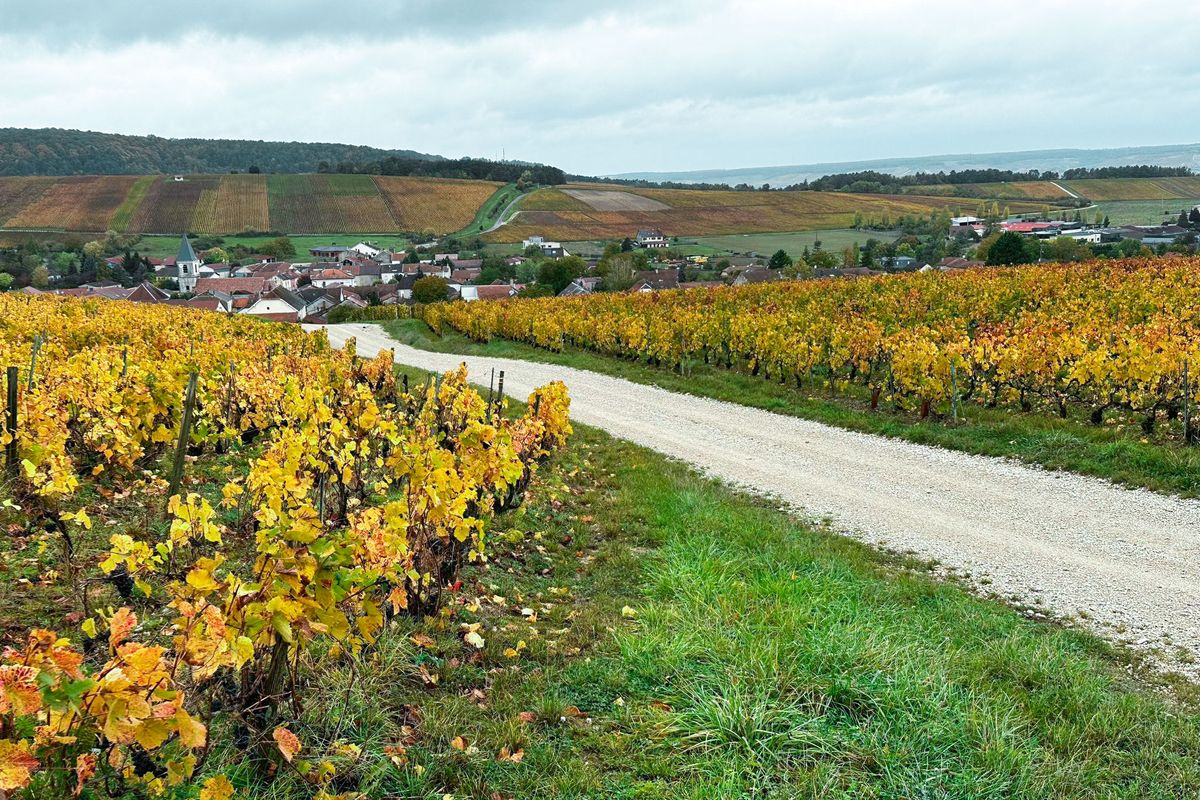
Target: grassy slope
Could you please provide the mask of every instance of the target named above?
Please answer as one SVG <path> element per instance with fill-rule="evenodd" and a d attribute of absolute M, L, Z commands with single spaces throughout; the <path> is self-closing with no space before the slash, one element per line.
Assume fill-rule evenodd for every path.
<path fill-rule="evenodd" d="M 471 223 L 455 235 L 462 237 L 477 236 L 492 226 L 497 221 L 499 213 L 504 210 L 513 199 L 520 195 L 514 182 L 499 187 L 491 197 L 480 207 Z"/>
<path fill-rule="evenodd" d="M 1200 495 L 1200 450 L 1143 438 L 1134 426 L 1122 430 L 1112 426 L 1096 427 L 1075 419 L 1061 420 L 1034 414 L 1024 415 L 972 405 L 964 406 L 958 426 L 887 411 L 872 412 L 859 395 L 831 397 L 824 391 L 799 390 L 745 374 L 696 363 L 687 377 L 647 365 L 605 357 L 585 350 L 571 349 L 559 354 L 502 339 L 479 345 L 452 331 L 438 338 L 419 319 L 386 323 L 387 330 L 398 340 L 424 349 L 534 360 L 591 370 L 679 392 L 703 396 L 810 419 L 853 430 L 875 433 L 982 455 L 1013 457 L 1033 464 L 1105 478 L 1133 486 L 1190 496 Z"/>
<path fill-rule="evenodd" d="M 895 798 L 1160 798 L 1191 796 L 1200 789 L 1200 725 L 1186 697 L 1168 701 L 1134 686 L 1106 646 L 1085 635 L 1038 624 L 835 535 L 806 527 L 759 501 L 726 489 L 656 454 L 585 428 L 539 478 L 525 511 L 496 521 L 490 565 L 470 572 L 446 626 L 426 624 L 437 643 L 424 651 L 396 630 L 368 656 L 331 667 L 297 732 L 306 743 L 340 740 L 362 746 L 363 756 L 345 769 L 347 785 L 371 796 L 486 798 L 744 798 L 748 797 Z M 483 621 L 487 646 L 478 657 L 463 650 L 458 623 Z M 312 791 L 288 777 L 261 798 L 307 797 Z M 396 767 L 379 751 L 405 741 L 407 765 Z M 502 653 L 523 640 L 529 646 L 515 659 Z M 505 750 L 522 753 L 520 764 L 497 760 Z M 422 685 L 420 666 L 437 678 L 437 686 Z"/>

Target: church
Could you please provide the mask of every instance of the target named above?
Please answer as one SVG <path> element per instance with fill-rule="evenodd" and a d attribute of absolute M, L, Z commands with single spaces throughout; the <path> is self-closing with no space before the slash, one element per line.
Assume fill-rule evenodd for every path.
<path fill-rule="evenodd" d="M 201 261 L 196 255 L 185 233 L 181 238 L 179 249 L 176 258 L 177 281 L 180 292 L 191 293 L 195 291 L 201 265 Z"/>

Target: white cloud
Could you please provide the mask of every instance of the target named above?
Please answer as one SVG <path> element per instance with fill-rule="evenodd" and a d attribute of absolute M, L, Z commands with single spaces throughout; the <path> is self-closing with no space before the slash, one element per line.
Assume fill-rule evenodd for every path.
<path fill-rule="evenodd" d="M 1129 19 L 1145 12 L 1133 2 L 1016 2 L 1002 9 L 972 9 L 951 2 L 769 2 L 765 0 L 670 0 L 653 4 L 489 3 L 345 0 L 336 21 L 326 20 L 328 4 L 260 2 L 240 11 L 224 0 L 184 17 L 88 4 L 71 12 L 18 2 L 11 33 L 1 37 L 0 85 L 6 86 L 2 125 L 67 127 L 165 135 L 340 141 L 455 155 L 507 156 L 551 163 L 580 172 L 744 166 L 951 152 L 1178 142 L 1197 138 L 1200 56 L 1192 45 L 1200 25 L 1185 15 L 1154 29 L 1152 46 L 1132 36 Z M 46 27 L 52 16 L 78 26 L 99 32 L 64 43 Z M 92 14 L 147 33 L 143 41 L 123 40 Z"/>

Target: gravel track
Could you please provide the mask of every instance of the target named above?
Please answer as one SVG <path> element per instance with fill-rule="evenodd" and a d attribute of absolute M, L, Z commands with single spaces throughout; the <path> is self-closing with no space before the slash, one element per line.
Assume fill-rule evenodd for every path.
<path fill-rule="evenodd" d="M 537 386 L 559 378 L 569 385 L 573 419 L 686 462 L 727 482 L 775 497 L 849 535 L 885 549 L 936 561 L 947 571 L 966 578 L 982 591 L 1082 625 L 1155 656 L 1159 663 L 1199 677 L 1200 669 L 1188 665 L 1185 653 L 1200 654 L 1200 502 L 1122 488 L 1102 480 L 1033 468 L 1011 460 L 977 456 L 855 432 L 715 400 L 680 394 L 591 372 L 535 362 L 433 353 L 398 344 L 376 325 L 340 325 L 326 329 L 335 347 L 355 335 L 361 356 L 394 348 L 396 362 L 440 372 L 466 361 L 473 381 L 486 384 L 491 370 L 505 370 L 505 392 L 522 400 Z"/>

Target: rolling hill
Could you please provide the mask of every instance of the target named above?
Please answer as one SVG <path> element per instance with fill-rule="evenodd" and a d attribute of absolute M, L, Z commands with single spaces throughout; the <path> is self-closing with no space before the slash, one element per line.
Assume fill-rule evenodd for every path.
<path fill-rule="evenodd" d="M 516 242 L 535 234 L 562 241 L 617 239 L 634 235 L 639 228 L 659 228 L 669 236 L 687 236 L 812 230 L 850 227 L 856 214 L 880 220 L 908 215 L 925 216 L 935 209 L 969 212 L 978 211 L 984 201 L 955 197 L 865 195 L 837 192 L 752 192 L 673 189 L 636 189 L 588 184 L 536 190 L 522 202 L 519 213 L 505 226 L 484 237 L 497 242 Z M 1010 204 L 1012 212 L 1044 210 L 1045 203 L 1015 202 Z"/>
<path fill-rule="evenodd" d="M 315 172 L 322 161 L 334 165 L 341 162 L 362 163 L 375 162 L 388 158 L 443 160 L 439 157 L 410 150 L 395 150 L 343 144 L 214 139 L 172 139 L 153 136 L 136 136 L 51 128 L 44 129 L 0 128 L 0 175 L 141 175 L 161 173 L 227 173 L 233 170 L 245 171 L 254 166 L 265 172 Z"/>
<path fill-rule="evenodd" d="M 503 183 L 430 178 L 335 174 L 264 175 L 260 174 L 195 174 L 181 177 L 145 176 L 0 177 L 0 229 L 94 233 L 111 231 L 152 234 L 204 233 L 233 234 L 249 231 L 278 231 L 286 233 L 350 233 L 453 232 L 469 225 L 480 208 Z"/>

